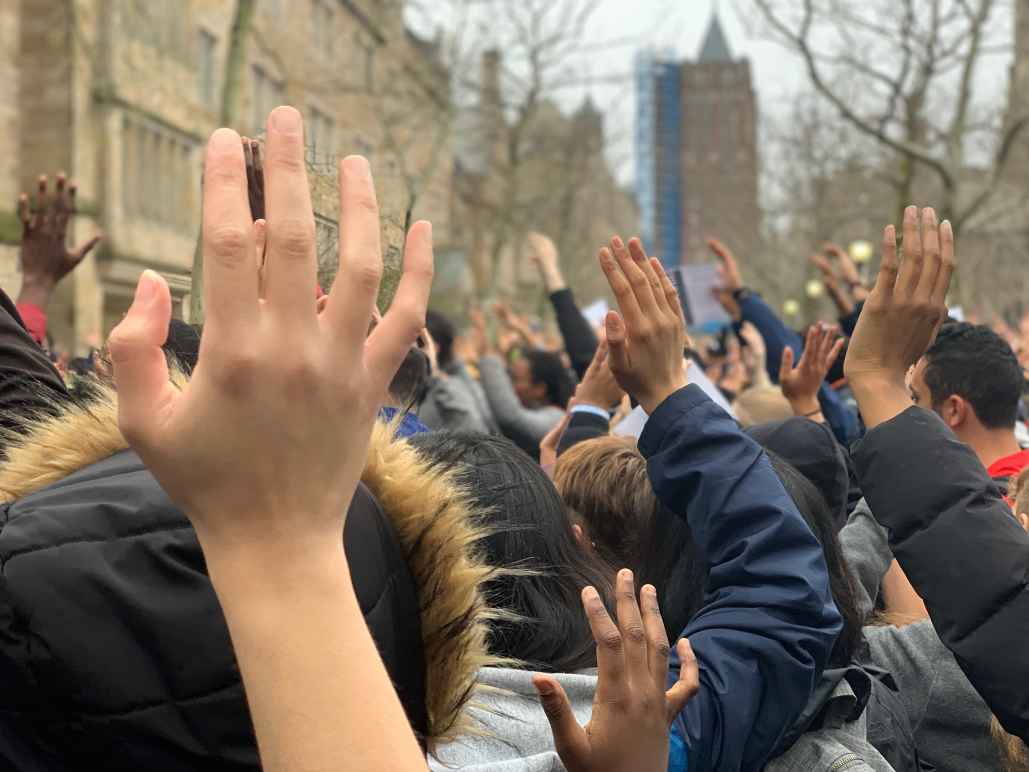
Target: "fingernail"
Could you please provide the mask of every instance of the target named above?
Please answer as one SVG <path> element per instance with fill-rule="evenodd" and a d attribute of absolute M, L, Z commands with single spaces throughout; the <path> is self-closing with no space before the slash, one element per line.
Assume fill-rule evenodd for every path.
<path fill-rule="evenodd" d="M 299 133 L 301 126 L 301 118 L 299 112 L 294 108 L 287 106 L 281 106 L 274 109 L 270 116 L 270 126 L 277 131 L 284 133 Z"/>
<path fill-rule="evenodd" d="M 617 249 L 622 249 L 624 246 L 624 244 L 618 235 L 612 238 L 612 245 Z"/>
<path fill-rule="evenodd" d="M 599 599 L 599 595 L 595 588 L 591 586 L 587 586 L 583 591 L 583 597 L 588 601 Z"/>
<path fill-rule="evenodd" d="M 347 157 L 343 161 L 343 167 L 348 174 L 357 177 L 366 179 L 371 177 L 371 172 L 369 162 L 365 157 L 358 155 L 352 155 Z"/>
<path fill-rule="evenodd" d="M 633 582 L 633 572 L 628 569 L 621 569 L 619 572 L 619 579 L 629 582 Z"/>

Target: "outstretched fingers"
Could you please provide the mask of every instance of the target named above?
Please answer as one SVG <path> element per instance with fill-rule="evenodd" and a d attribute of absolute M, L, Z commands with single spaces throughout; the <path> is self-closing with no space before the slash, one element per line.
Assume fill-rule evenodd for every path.
<path fill-rule="evenodd" d="M 377 379 L 377 388 L 384 393 L 411 347 L 424 327 L 434 271 L 432 239 L 432 225 L 426 221 L 419 221 L 413 225 L 407 236 L 404 257 L 403 274 L 389 309 L 370 336 L 365 347 L 366 369 L 373 379 Z"/>
<path fill-rule="evenodd" d="M 246 175 L 241 140 L 231 129 L 217 129 L 208 141 L 204 172 L 203 221 L 203 282 L 206 336 L 225 334 L 225 340 L 240 340 L 253 333 L 258 319 L 258 270 L 254 260 L 253 231 L 247 199 Z"/>
<path fill-rule="evenodd" d="M 896 227 L 891 224 L 884 229 L 883 238 L 881 263 L 874 290 L 877 297 L 884 301 L 892 297 L 899 276 L 899 266 L 897 250 Z"/>
<path fill-rule="evenodd" d="M 596 696 L 596 702 L 615 702 L 624 698 L 626 681 L 625 644 L 621 631 L 611 619 L 595 587 L 585 587 L 582 593 L 582 602 L 597 648 L 597 659 L 599 675 Z"/>
<path fill-rule="evenodd" d="M 694 652 L 688 639 L 683 638 L 678 641 L 676 648 L 680 662 L 680 678 L 666 693 L 667 716 L 669 725 L 673 722 L 675 718 L 685 707 L 688 702 L 699 690 L 700 683 L 699 676 L 699 665 Z"/>
<path fill-rule="evenodd" d="M 928 303 L 932 297 L 937 281 L 941 267 L 941 247 L 939 233 L 939 225 L 935 211 L 931 208 L 924 208 L 921 214 L 923 265 L 915 293 L 916 298 Z"/>
<path fill-rule="evenodd" d="M 668 672 L 670 649 L 667 634 L 659 605 L 656 588 L 649 584 L 642 587 L 640 594 L 640 603 L 645 631 L 648 645 L 648 665 L 652 682 L 659 691 L 664 691 Z"/>
<path fill-rule="evenodd" d="M 144 448 L 151 445 L 153 434 L 163 410 L 179 393 L 169 381 L 167 362 L 162 347 L 166 339 L 171 313 L 171 301 L 169 289 L 163 277 L 147 269 L 140 277 L 133 302 L 125 317 L 111 333 L 108 345 L 118 392 L 119 425 L 129 441 Z"/>
<path fill-rule="evenodd" d="M 905 209 L 902 228 L 903 242 L 902 246 L 903 254 L 903 260 L 899 269 L 899 274 L 896 284 L 896 291 L 906 298 L 913 297 L 923 271 L 924 263 L 924 256 L 919 225 L 918 209 L 914 206 L 910 206 Z"/>
<path fill-rule="evenodd" d="M 940 251 L 940 259 L 941 263 L 931 297 L 933 303 L 940 306 L 945 304 L 956 262 L 953 230 L 950 222 L 945 220 L 939 227 Z"/>
<path fill-rule="evenodd" d="M 567 696 L 561 685 L 552 675 L 536 674 L 532 680 L 553 735 L 555 749 L 569 772 L 576 772 L 587 769 L 590 756 L 590 742 L 585 730 L 578 724 Z"/>

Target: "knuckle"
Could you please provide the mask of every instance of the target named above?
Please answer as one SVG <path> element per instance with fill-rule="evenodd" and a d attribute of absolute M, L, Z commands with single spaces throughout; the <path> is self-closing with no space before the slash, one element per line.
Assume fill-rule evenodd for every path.
<path fill-rule="evenodd" d="M 599 643 L 606 649 L 613 653 L 620 653 L 623 648 L 623 640 L 620 632 L 616 629 L 611 629 L 603 633 L 600 637 Z"/>
<path fill-rule="evenodd" d="M 219 225 L 211 228 L 208 235 L 213 252 L 218 259 L 233 261 L 242 260 L 245 254 L 248 234 L 244 228 L 234 225 Z"/>
<path fill-rule="evenodd" d="M 654 642 L 652 646 L 653 652 L 656 656 L 663 660 L 669 660 L 671 650 L 668 641 L 659 640 L 659 641 Z"/>
<path fill-rule="evenodd" d="M 646 643 L 646 634 L 644 628 L 639 623 L 632 623 L 627 626 L 625 630 L 625 637 L 631 644 L 636 645 Z"/>
<path fill-rule="evenodd" d="M 349 198 L 350 205 L 361 214 L 378 216 L 378 205 L 374 193 L 363 191 L 357 193 L 353 193 Z"/>
<path fill-rule="evenodd" d="M 240 395 L 248 392 L 257 380 L 259 360 L 255 352 L 243 347 L 239 349 L 217 352 L 214 358 L 219 364 L 212 369 L 212 376 L 220 388 L 231 395 Z"/>
<path fill-rule="evenodd" d="M 290 218 L 276 222 L 273 226 L 277 244 L 287 256 L 307 257 L 312 250 L 315 242 L 315 228 L 313 220 Z"/>
<path fill-rule="evenodd" d="M 359 287 L 369 291 L 375 291 L 378 287 L 383 274 L 383 269 L 381 261 L 376 260 L 374 261 L 364 261 L 360 264 L 355 266 L 353 279 Z"/>

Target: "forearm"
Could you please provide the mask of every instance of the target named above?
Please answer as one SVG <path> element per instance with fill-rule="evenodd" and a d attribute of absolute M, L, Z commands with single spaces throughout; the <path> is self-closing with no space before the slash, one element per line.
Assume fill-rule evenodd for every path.
<path fill-rule="evenodd" d="M 844 317 L 852 313 L 854 309 L 854 305 L 853 301 L 847 293 L 843 291 L 839 285 L 833 282 L 827 282 L 825 285 L 827 292 L 835 305 L 840 316 Z"/>
<path fill-rule="evenodd" d="M 597 337 L 577 305 L 570 289 L 564 288 L 550 292 L 550 300 L 553 306 L 560 332 L 573 367 L 579 378 L 583 378 L 596 352 L 598 344 Z"/>
<path fill-rule="evenodd" d="M 698 551 L 710 566 L 704 606 L 685 629 L 701 664 L 702 691 L 685 709 L 691 747 L 690 764 L 700 770 L 761 768 L 808 699 L 815 682 L 826 663 L 842 623 L 829 592 L 827 572 L 820 547 L 783 488 L 763 451 L 737 429 L 734 422 L 692 386 L 672 396 L 654 412 L 640 441 L 656 495 L 669 510 L 688 519 Z"/>
<path fill-rule="evenodd" d="M 271 771 L 300 769 L 425 770 L 425 762 L 362 616 L 351 582 L 341 537 L 337 548 L 305 550 L 300 554 L 247 555 L 207 553 L 210 575 L 223 607 L 246 690 L 264 769 Z"/>
<path fill-rule="evenodd" d="M 786 326 L 770 307 L 757 295 L 750 293 L 739 300 L 743 321 L 752 323 L 765 341 L 766 349 L 765 366 L 770 379 L 773 383 L 777 383 L 783 352 L 788 347 L 793 348 L 795 361 L 799 361 L 802 345 L 802 341 L 798 335 Z"/>

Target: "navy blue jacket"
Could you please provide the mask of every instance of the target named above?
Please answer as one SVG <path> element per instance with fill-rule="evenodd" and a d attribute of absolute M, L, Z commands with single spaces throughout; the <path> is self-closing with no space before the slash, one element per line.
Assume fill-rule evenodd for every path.
<path fill-rule="evenodd" d="M 787 347 L 793 350 L 796 363 L 800 357 L 804 345 L 799 335 L 784 324 L 776 314 L 757 294 L 747 292 L 740 296 L 739 301 L 743 321 L 750 321 L 764 338 L 767 350 L 766 364 L 769 377 L 774 384 L 779 382 L 779 373 L 783 352 Z M 859 437 L 860 428 L 857 417 L 844 403 L 828 384 L 822 383 L 818 395 L 819 403 L 827 422 L 838 440 L 846 446 Z"/>
<path fill-rule="evenodd" d="M 668 398 L 652 415 L 639 441 L 655 493 L 669 511 L 688 520 L 698 555 L 709 563 L 709 576 L 703 605 L 681 634 L 689 639 L 700 664 L 700 690 L 683 711 L 672 730 L 687 739 L 689 772 L 759 770 L 776 751 L 784 735 L 807 704 L 843 624 L 831 596 L 822 549 L 784 489 L 761 446 L 744 435 L 730 417 L 696 386 L 688 386 Z M 677 678 L 678 662 L 673 662 L 671 678 Z"/>

